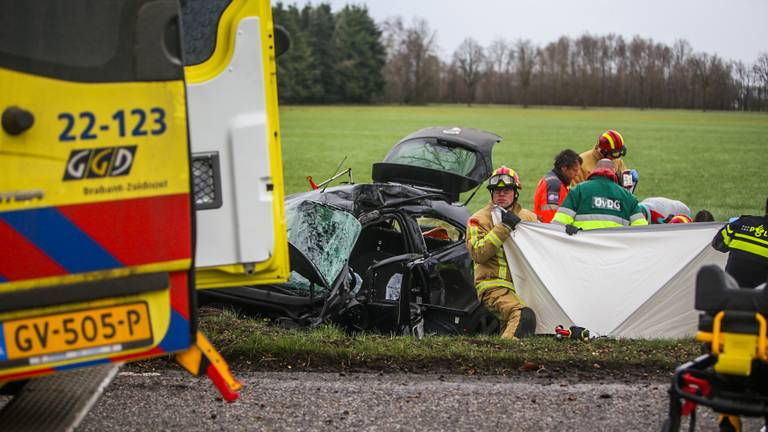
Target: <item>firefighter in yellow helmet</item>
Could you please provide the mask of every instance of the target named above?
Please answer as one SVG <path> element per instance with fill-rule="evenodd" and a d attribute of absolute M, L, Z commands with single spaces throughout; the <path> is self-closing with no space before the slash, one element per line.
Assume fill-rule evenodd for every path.
<path fill-rule="evenodd" d="M 602 159 L 609 159 L 613 161 L 619 185 L 632 192 L 637 181 L 638 175 L 636 170 L 630 170 L 626 167 L 622 158 L 626 155 L 627 149 L 622 135 L 618 132 L 614 130 L 607 130 L 600 136 L 596 145 L 590 150 L 579 154 L 582 159 L 581 170 L 571 182 L 572 189 L 578 184 L 585 181 L 596 167 L 598 161 Z"/>
<path fill-rule="evenodd" d="M 515 290 L 502 245 L 520 221 L 536 222 L 537 218 L 533 212 L 522 208 L 518 202 L 519 192 L 521 185 L 518 174 L 504 165 L 495 170 L 489 179 L 487 187 L 491 194 L 491 202 L 485 207 L 474 214 L 468 221 L 467 236 L 467 246 L 474 263 L 475 284 L 479 300 L 501 320 L 501 337 L 512 339 L 529 335 L 534 332 L 536 324 L 535 315 L 531 309 L 525 306 Z M 492 212 L 496 208 L 501 214 L 499 223 L 493 224 Z"/>

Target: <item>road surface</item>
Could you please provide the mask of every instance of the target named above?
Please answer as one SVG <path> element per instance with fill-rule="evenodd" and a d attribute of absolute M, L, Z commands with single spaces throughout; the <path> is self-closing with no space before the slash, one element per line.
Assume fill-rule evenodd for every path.
<path fill-rule="evenodd" d="M 564 377 L 537 377 L 535 372 L 515 377 L 481 377 L 399 374 L 275 372 L 244 372 L 236 374 L 246 385 L 240 400 L 234 403 L 223 402 L 208 380 L 191 377 L 182 371 L 162 369 L 150 372 L 121 372 L 80 426 L 79 431 L 129 430 L 294 431 L 378 430 L 395 431 L 473 431 L 477 430 L 542 431 L 658 431 L 666 414 L 668 382 L 658 380 L 634 381 L 575 382 Z M 714 430 L 714 418 L 710 412 L 699 409 L 698 430 Z M 756 419 L 749 419 L 746 430 L 759 430 L 760 422 Z"/>

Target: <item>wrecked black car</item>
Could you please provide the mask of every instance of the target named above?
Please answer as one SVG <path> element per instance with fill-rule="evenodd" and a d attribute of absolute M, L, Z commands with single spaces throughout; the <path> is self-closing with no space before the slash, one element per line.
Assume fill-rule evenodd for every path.
<path fill-rule="evenodd" d="M 348 184 L 291 195 L 285 201 L 291 268 L 290 280 L 283 284 L 207 290 L 200 293 L 202 303 L 232 304 L 245 311 L 303 326 L 332 322 L 353 330 L 374 330 L 404 334 L 449 334 L 492 333 L 498 331 L 498 321 L 477 300 L 473 282 L 473 265 L 465 245 L 466 224 L 470 215 L 464 205 L 458 202 L 460 193 L 469 191 L 481 184 L 492 172 L 491 150 L 501 138 L 494 134 L 473 129 L 433 127 L 410 134 L 394 146 L 383 162 L 373 164 L 373 184 Z"/>

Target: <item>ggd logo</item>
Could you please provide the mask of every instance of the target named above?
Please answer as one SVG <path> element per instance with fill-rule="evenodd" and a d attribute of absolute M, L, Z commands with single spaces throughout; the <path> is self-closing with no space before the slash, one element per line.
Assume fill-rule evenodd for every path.
<path fill-rule="evenodd" d="M 86 178 L 97 178 L 125 176 L 129 174 L 135 157 L 137 146 L 126 146 L 73 150 L 70 154 L 66 166 L 63 180 L 80 180 Z"/>
<path fill-rule="evenodd" d="M 603 197 L 596 196 L 592 198 L 592 208 L 603 209 L 618 211 L 622 210 L 620 200 L 616 199 L 612 199 Z"/>

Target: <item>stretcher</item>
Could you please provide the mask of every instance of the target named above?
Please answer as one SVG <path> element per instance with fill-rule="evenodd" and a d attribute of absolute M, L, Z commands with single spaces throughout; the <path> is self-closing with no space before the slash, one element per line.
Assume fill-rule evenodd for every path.
<path fill-rule="evenodd" d="M 740 416 L 768 418 L 768 341 L 765 318 L 768 313 L 768 290 L 759 287 L 755 289 L 740 288 L 735 280 L 716 266 L 704 266 L 697 275 L 695 297 L 695 308 L 700 311 L 697 339 L 705 344 L 706 353 L 699 357 L 678 367 L 675 371 L 669 391 L 670 399 L 669 414 L 663 426 L 663 431 L 679 431 L 683 417 L 689 417 L 689 430 L 696 430 L 696 410 L 699 405 L 711 408 L 720 415 L 718 422 L 721 430 L 741 430 Z"/>

